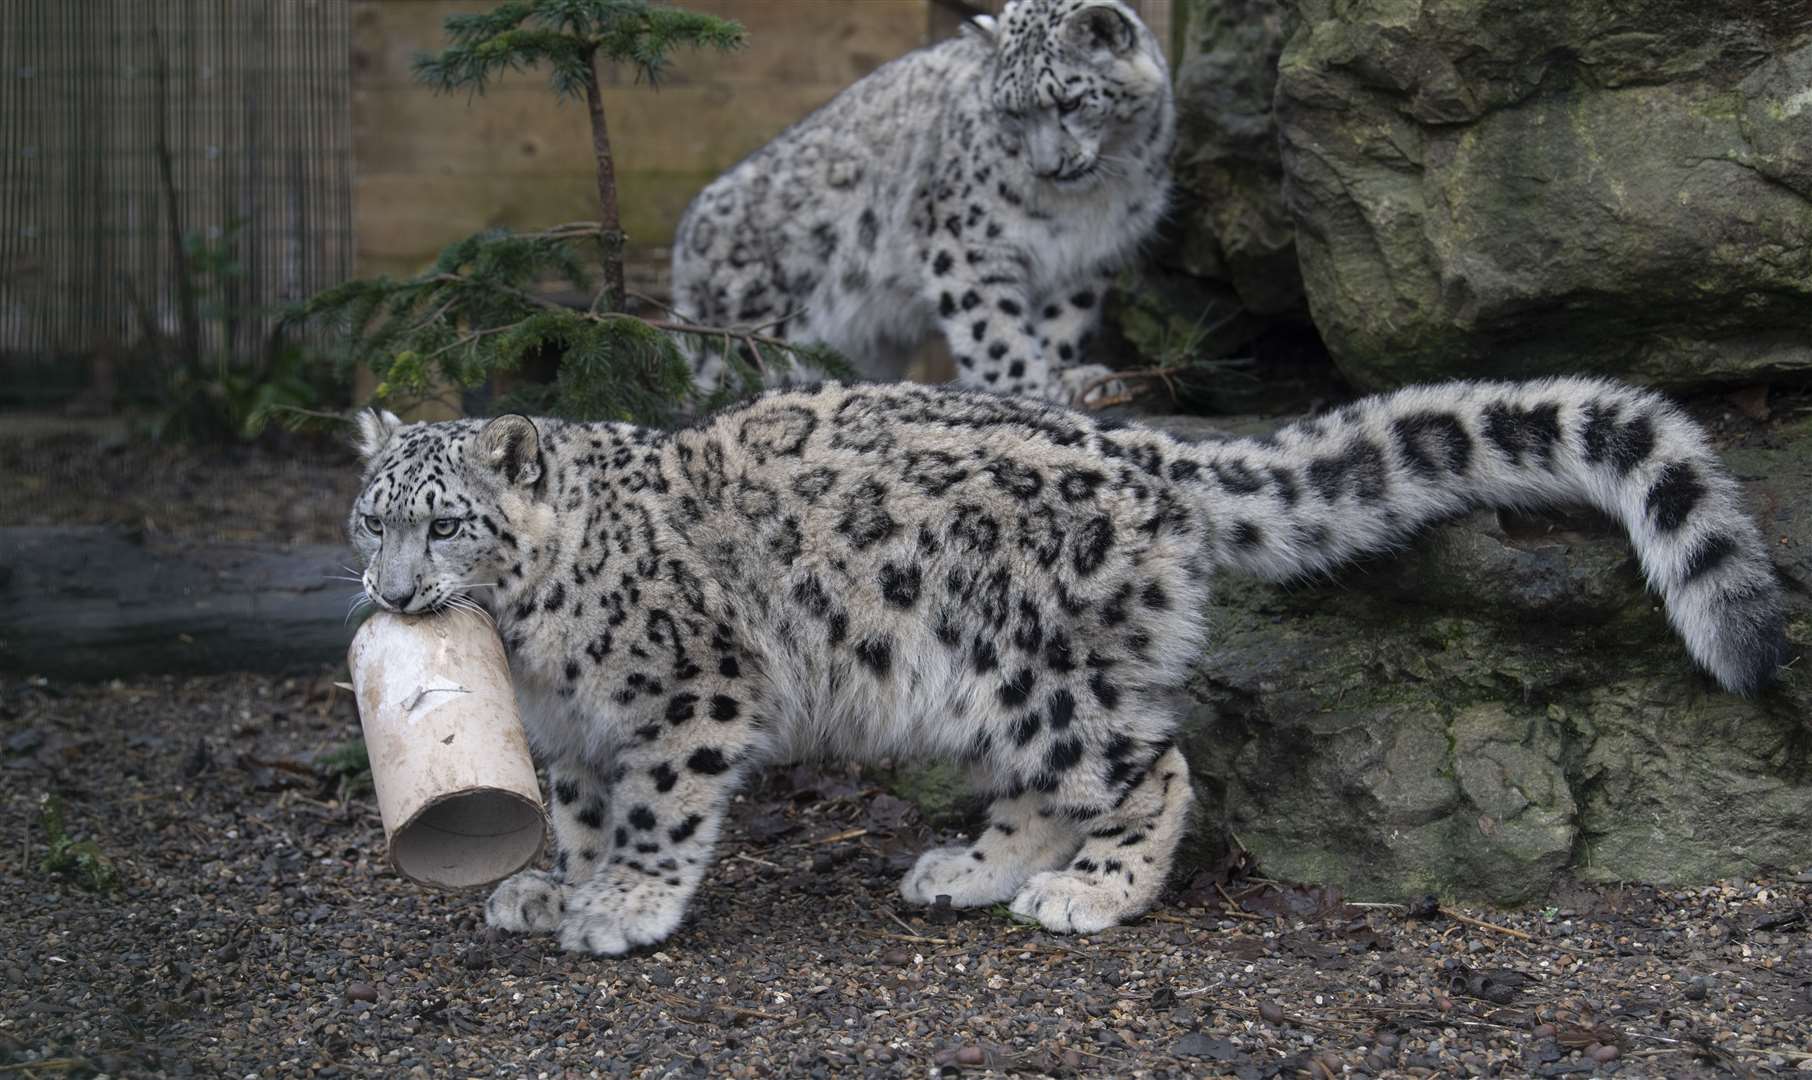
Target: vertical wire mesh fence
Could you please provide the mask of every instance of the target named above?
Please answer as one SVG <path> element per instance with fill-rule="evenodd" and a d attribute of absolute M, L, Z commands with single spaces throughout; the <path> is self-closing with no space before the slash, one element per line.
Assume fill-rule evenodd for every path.
<path fill-rule="evenodd" d="M 0 361 L 68 360 L 95 353 L 197 357 L 224 368 L 273 347 L 282 306 L 347 277 L 352 265 L 349 27 L 347 0 L 9 0 L 0 7 L 0 331 Z"/>

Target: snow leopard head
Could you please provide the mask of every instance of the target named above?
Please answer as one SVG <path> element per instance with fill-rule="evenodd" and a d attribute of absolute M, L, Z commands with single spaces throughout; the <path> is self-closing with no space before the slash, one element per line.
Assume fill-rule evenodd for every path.
<path fill-rule="evenodd" d="M 349 540 L 366 565 L 362 577 L 367 597 L 383 610 L 414 614 L 470 603 L 472 590 L 495 586 L 506 569 L 524 560 L 539 534 L 546 504 L 538 498 L 546 464 L 536 423 L 518 414 L 489 420 L 405 425 L 392 413 L 368 411 L 360 416 L 358 445 L 365 461 L 365 482 L 348 521 Z"/>
<path fill-rule="evenodd" d="M 1104 177 L 1132 172 L 1128 150 L 1152 136 L 1154 114 L 1171 108 L 1168 68 L 1158 42 L 1130 8 L 1116 0 L 1013 0 L 996 20 L 981 24 L 982 33 L 994 40 L 996 55 L 990 92 L 1008 140 L 1017 140 L 1036 176 L 1064 187 L 1091 185 Z"/>

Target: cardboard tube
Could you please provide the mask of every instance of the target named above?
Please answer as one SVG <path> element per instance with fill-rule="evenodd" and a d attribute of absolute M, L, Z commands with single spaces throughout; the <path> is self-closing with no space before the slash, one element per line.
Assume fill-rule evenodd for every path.
<path fill-rule="evenodd" d="M 374 612 L 355 634 L 348 657 L 391 863 L 400 874 L 420 883 L 451 888 L 473 887 L 500 880 L 530 864 L 540 854 L 544 836 L 544 815 L 536 774 L 517 712 L 506 658 L 493 626 L 474 612 L 448 611 L 423 617 Z"/>

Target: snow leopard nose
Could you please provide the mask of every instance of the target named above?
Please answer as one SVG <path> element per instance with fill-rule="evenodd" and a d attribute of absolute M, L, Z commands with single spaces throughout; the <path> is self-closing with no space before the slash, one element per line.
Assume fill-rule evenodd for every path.
<path fill-rule="evenodd" d="M 384 603 L 399 611 L 404 610 L 415 595 L 417 590 L 415 585 L 412 581 L 399 586 L 380 590 L 380 596 Z"/>
<path fill-rule="evenodd" d="M 1047 156 L 1042 156 L 1035 151 L 1031 156 L 1031 164 L 1034 174 L 1041 179 L 1051 179 L 1059 177 L 1065 170 L 1065 162 L 1062 156 L 1054 153 Z"/>
<path fill-rule="evenodd" d="M 1063 170 L 1066 156 L 1063 137 L 1052 123 L 1042 121 L 1029 127 L 1024 136 L 1025 149 L 1029 163 L 1035 175 L 1044 179 L 1052 178 Z"/>

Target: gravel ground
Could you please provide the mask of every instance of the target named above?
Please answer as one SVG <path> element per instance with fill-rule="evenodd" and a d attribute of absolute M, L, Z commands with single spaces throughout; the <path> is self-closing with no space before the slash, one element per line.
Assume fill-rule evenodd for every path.
<path fill-rule="evenodd" d="M 327 674 L 310 681 L 231 676 L 86 687 L 0 681 L 0 896 L 0 1075 L 925 1076 L 938 1069 L 986 1075 L 1193 1076 L 1742 1075 L 1812 1071 L 1812 875 L 1680 890 L 1577 888 L 1551 898 L 1552 908 L 1513 912 L 1346 905 L 1330 890 L 1267 884 L 1236 865 L 1200 873 L 1139 924 L 1088 938 L 1062 938 L 1017 925 L 999 913 L 910 910 L 893 893 L 899 871 L 931 836 L 909 805 L 870 788 L 859 775 L 799 768 L 773 774 L 745 799 L 685 927 L 659 949 L 616 960 L 567 957 L 544 938 L 497 937 L 482 926 L 480 895 L 427 892 L 386 869 L 375 804 L 321 761 L 325 750 L 357 732 L 351 704 Z M 92 840 L 118 878 L 111 895 L 41 868 L 50 844 L 39 815 L 45 794 L 62 800 L 71 840 Z"/>

